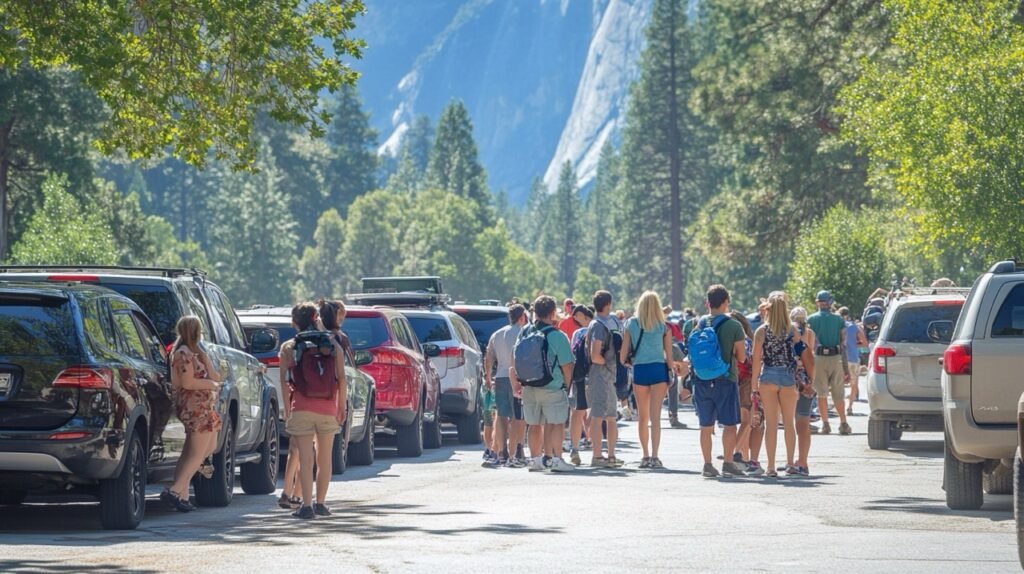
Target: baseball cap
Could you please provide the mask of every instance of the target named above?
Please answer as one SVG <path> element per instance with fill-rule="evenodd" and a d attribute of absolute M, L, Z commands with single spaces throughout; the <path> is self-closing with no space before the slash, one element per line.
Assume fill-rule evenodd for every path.
<path fill-rule="evenodd" d="M 833 300 L 832 296 L 829 291 L 825 290 L 821 290 L 823 291 L 819 291 L 816 297 L 816 302 L 832 302 Z"/>

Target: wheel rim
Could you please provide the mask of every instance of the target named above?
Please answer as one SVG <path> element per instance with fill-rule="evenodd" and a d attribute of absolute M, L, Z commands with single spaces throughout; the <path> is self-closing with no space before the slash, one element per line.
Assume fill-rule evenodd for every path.
<path fill-rule="evenodd" d="M 225 486 L 229 494 L 233 491 L 234 481 L 234 437 L 233 426 L 229 423 L 227 431 L 227 435 L 224 446 L 225 450 Z"/>
<path fill-rule="evenodd" d="M 133 514 L 138 516 L 144 506 L 145 498 L 145 479 L 142 465 L 141 448 L 138 447 L 138 443 L 133 443 L 133 448 L 130 458 L 132 466 L 131 471 L 131 487 L 132 491 L 130 496 Z"/>
<path fill-rule="evenodd" d="M 270 421 L 267 432 L 268 432 L 267 464 L 265 464 L 268 473 L 268 477 L 272 482 L 276 482 L 278 466 L 277 463 L 279 456 L 279 433 L 276 412 L 272 411 Z"/>

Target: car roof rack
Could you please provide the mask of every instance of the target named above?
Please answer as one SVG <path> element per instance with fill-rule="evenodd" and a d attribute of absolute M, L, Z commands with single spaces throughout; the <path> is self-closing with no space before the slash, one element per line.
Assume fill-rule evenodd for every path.
<path fill-rule="evenodd" d="M 451 297 L 445 294 L 405 292 L 407 293 L 363 293 L 347 295 L 347 299 L 356 304 L 379 307 L 426 308 L 431 310 L 446 309 Z"/>
<path fill-rule="evenodd" d="M 937 296 L 941 295 L 960 296 L 966 297 L 970 291 L 970 287 L 905 287 L 896 292 L 895 298 L 897 299 L 909 296 Z"/>
<path fill-rule="evenodd" d="M 989 272 L 995 274 L 1011 273 L 1020 271 L 1024 271 L 1024 262 L 1017 258 L 1011 258 L 994 264 L 990 269 Z"/>
<path fill-rule="evenodd" d="M 192 276 L 204 278 L 208 275 L 206 271 L 194 268 L 150 267 L 103 265 L 1 265 L 0 273 L 37 272 L 86 273 L 93 273 L 102 271 L 136 275 L 155 275 L 167 277 Z"/>

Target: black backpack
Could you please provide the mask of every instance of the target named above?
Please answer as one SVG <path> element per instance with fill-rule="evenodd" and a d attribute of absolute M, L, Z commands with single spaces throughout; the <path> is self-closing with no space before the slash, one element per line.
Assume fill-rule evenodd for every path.
<path fill-rule="evenodd" d="M 572 379 L 572 383 L 580 383 L 584 381 L 589 371 L 591 364 L 587 334 L 590 327 L 584 327 L 578 330 L 582 332 L 582 336 L 575 339 L 572 349 L 575 361 L 573 366 Z"/>

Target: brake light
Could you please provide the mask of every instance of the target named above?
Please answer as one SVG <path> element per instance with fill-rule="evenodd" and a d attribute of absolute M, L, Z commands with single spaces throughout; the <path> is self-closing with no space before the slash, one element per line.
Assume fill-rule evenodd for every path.
<path fill-rule="evenodd" d="M 971 374 L 972 354 L 971 348 L 969 344 L 959 343 L 954 343 L 949 346 L 944 353 L 943 360 L 943 366 L 946 373 L 950 375 L 962 375 Z"/>
<path fill-rule="evenodd" d="M 57 275 L 51 275 L 47 277 L 47 281 L 58 282 L 99 282 L 99 275 L 73 274 L 59 274 Z"/>
<path fill-rule="evenodd" d="M 52 384 L 53 387 L 74 388 L 109 389 L 112 387 L 113 374 L 111 369 L 83 366 L 76 366 L 67 368 L 59 374 Z"/>
<path fill-rule="evenodd" d="M 871 362 L 873 371 L 877 374 L 886 374 L 887 372 L 885 359 L 896 356 L 896 352 L 893 348 L 883 345 L 876 345 L 871 354 Z"/>
<path fill-rule="evenodd" d="M 937 306 L 962 306 L 965 300 L 940 300 L 932 303 Z"/>
<path fill-rule="evenodd" d="M 466 361 L 464 348 L 459 347 L 450 347 L 441 350 L 439 357 L 445 358 L 446 362 L 447 368 L 456 368 L 464 365 Z"/>
<path fill-rule="evenodd" d="M 279 367 L 280 362 L 280 358 L 277 356 L 271 356 L 273 357 L 260 358 L 259 361 L 263 364 L 269 367 Z"/>
<path fill-rule="evenodd" d="M 51 435 L 48 438 L 52 440 L 74 440 L 89 437 L 92 433 L 84 432 L 59 432 Z"/>
<path fill-rule="evenodd" d="M 390 348 L 379 348 L 372 353 L 375 362 L 385 365 L 404 366 L 410 366 L 411 362 L 406 354 L 396 349 Z"/>

